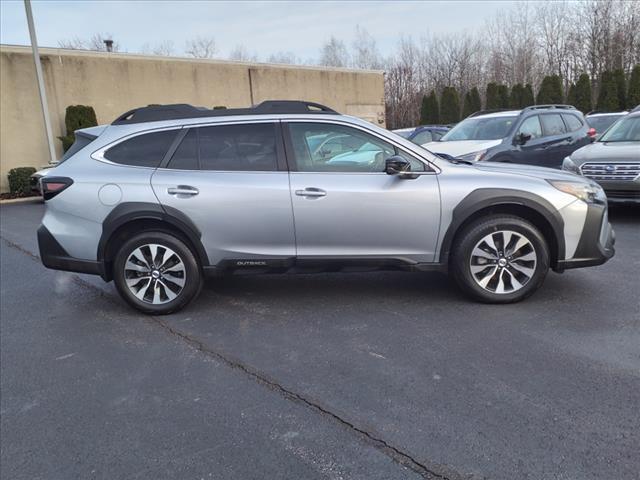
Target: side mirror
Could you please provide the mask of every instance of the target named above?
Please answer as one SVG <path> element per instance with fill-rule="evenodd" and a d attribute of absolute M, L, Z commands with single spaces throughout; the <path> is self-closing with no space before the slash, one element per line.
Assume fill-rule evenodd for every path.
<path fill-rule="evenodd" d="M 411 168 L 410 162 L 404 158 L 398 155 L 394 155 L 386 159 L 385 166 L 385 172 L 389 175 L 393 175 L 409 173 Z"/>
<path fill-rule="evenodd" d="M 524 145 L 532 138 L 530 134 L 526 134 L 521 132 L 517 135 L 515 140 L 518 145 Z"/>

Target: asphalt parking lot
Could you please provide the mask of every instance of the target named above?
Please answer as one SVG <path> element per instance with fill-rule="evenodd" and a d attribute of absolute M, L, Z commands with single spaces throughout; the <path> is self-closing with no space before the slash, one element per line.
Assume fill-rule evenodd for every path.
<path fill-rule="evenodd" d="M 640 466 L 640 209 L 616 208 L 610 214 L 617 236 L 617 256 L 601 267 L 550 274 L 543 288 L 525 303 L 503 306 L 481 305 L 467 301 L 439 274 L 382 272 L 375 273 L 229 277 L 209 280 L 199 300 L 183 311 L 167 317 L 139 316 L 119 299 L 113 286 L 93 277 L 47 270 L 38 262 L 35 232 L 44 208 L 39 203 L 0 206 L 1 264 L 1 477 L 14 479 L 129 478 L 276 478 L 280 479 L 347 478 L 637 479 Z"/>

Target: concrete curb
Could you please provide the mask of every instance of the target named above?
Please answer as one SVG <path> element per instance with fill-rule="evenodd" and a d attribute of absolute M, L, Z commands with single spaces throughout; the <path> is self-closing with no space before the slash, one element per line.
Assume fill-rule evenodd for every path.
<path fill-rule="evenodd" d="M 33 203 L 40 203 L 43 201 L 42 197 L 38 196 L 34 196 L 32 197 L 28 197 L 12 199 L 0 200 L 0 205 L 10 204 Z"/>

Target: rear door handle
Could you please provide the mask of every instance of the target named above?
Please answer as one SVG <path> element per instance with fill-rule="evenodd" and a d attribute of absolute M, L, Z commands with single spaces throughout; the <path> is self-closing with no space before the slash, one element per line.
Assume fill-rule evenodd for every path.
<path fill-rule="evenodd" d="M 176 187 L 171 187 L 167 189 L 167 193 L 171 195 L 182 195 L 193 196 L 198 194 L 199 190 L 195 187 L 180 185 Z"/>
<path fill-rule="evenodd" d="M 296 190 L 295 193 L 297 196 L 310 197 L 323 197 L 327 195 L 327 191 L 317 188 L 313 187 L 309 187 L 302 190 Z"/>

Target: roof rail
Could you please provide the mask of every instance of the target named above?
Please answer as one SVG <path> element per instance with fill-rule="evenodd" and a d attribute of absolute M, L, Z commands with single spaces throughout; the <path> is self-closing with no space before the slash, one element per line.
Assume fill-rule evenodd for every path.
<path fill-rule="evenodd" d="M 471 114 L 470 114 L 468 118 L 486 114 L 502 112 L 516 110 L 518 109 L 502 108 L 498 108 L 496 109 L 487 109 L 478 111 Z"/>
<path fill-rule="evenodd" d="M 627 110 L 620 111 L 600 110 L 593 110 L 588 112 L 587 111 L 586 115 L 603 114 L 624 114 L 628 112 Z"/>
<path fill-rule="evenodd" d="M 315 114 L 319 113 L 330 114 L 339 114 L 335 110 L 317 103 L 304 101 L 284 100 L 265 101 L 251 108 L 239 108 L 231 109 L 219 108 L 209 109 L 202 107 L 197 107 L 187 104 L 151 105 L 130 110 L 122 114 L 113 121 L 111 125 L 119 125 L 177 119 L 242 115 L 281 114 Z"/>
<path fill-rule="evenodd" d="M 564 109 L 573 110 L 577 109 L 575 107 L 571 105 L 557 104 L 542 104 L 540 105 L 535 105 L 529 106 L 524 108 L 523 111 L 527 110 L 548 109 Z"/>

